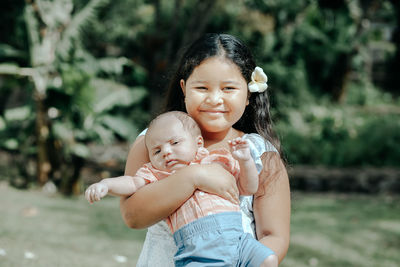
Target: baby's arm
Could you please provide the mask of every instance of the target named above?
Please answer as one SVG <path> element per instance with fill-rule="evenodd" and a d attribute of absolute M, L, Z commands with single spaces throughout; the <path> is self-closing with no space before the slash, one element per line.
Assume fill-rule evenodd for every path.
<path fill-rule="evenodd" d="M 144 179 L 140 177 L 134 176 L 135 177 L 129 176 L 119 176 L 121 177 L 109 178 L 104 179 L 99 182 L 92 185 L 86 190 L 85 195 L 86 199 L 91 203 L 98 201 L 102 198 L 108 194 L 116 196 L 126 196 L 124 197 L 130 196 L 146 184 Z"/>
<path fill-rule="evenodd" d="M 238 182 L 238 186 L 240 195 L 252 195 L 256 193 L 258 189 L 259 178 L 255 163 L 251 156 L 250 149 L 248 142 L 240 137 L 239 137 L 232 140 L 228 141 L 229 146 L 233 157 L 239 162 L 240 169 L 240 173 Z"/>

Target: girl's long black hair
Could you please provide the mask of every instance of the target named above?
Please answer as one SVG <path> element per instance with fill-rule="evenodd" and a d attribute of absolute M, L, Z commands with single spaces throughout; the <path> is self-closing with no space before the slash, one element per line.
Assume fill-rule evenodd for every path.
<path fill-rule="evenodd" d="M 248 83 L 251 79 L 251 75 L 256 66 L 254 59 L 249 49 L 240 40 L 233 36 L 226 34 L 221 34 L 209 33 L 199 38 L 189 46 L 183 54 L 170 81 L 167 92 L 164 112 L 176 110 L 187 112 L 184 101 L 184 95 L 180 86 L 180 80 L 182 79 L 186 81 L 196 67 L 201 64 L 204 60 L 216 56 L 222 56 L 230 60 L 238 66 L 243 76 Z M 272 143 L 281 155 L 280 142 L 276 135 L 272 129 L 272 122 L 269 107 L 270 109 L 269 99 L 267 91 L 260 93 L 251 93 L 249 99 L 249 104 L 246 108 L 243 115 L 237 123 L 232 126 L 236 129 L 248 133 L 257 133 L 265 139 Z"/>

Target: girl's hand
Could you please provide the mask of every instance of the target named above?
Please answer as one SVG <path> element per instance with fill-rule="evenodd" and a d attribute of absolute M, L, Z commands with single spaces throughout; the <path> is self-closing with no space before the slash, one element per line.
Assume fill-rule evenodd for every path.
<path fill-rule="evenodd" d="M 209 164 L 198 165 L 198 171 L 196 171 L 197 175 L 195 175 L 194 181 L 195 187 L 199 190 L 209 193 L 217 195 L 225 199 L 234 203 L 239 204 L 239 193 L 236 182 L 235 177 L 221 166 L 221 165 L 217 163 Z"/>
<path fill-rule="evenodd" d="M 85 197 L 88 201 L 88 202 L 92 204 L 93 203 L 96 201 L 98 201 L 102 198 L 107 195 L 108 191 L 109 190 L 107 185 L 104 183 L 99 182 L 92 185 L 85 191 Z"/>

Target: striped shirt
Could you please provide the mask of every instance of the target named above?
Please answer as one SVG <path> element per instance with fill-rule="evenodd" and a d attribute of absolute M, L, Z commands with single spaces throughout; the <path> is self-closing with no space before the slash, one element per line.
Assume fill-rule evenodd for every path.
<path fill-rule="evenodd" d="M 173 233 L 183 226 L 202 217 L 223 212 L 240 211 L 239 205 L 231 202 L 216 195 L 207 193 L 199 190 L 196 190 L 192 196 L 179 208 L 165 220 Z M 219 163 L 233 175 L 237 180 L 240 172 L 239 168 L 239 164 L 226 149 L 219 149 L 208 152 L 208 150 L 204 148 L 199 148 L 195 160 L 190 164 L 204 164 Z M 136 176 L 142 178 L 148 183 L 152 183 L 165 178 L 172 174 L 174 171 L 170 172 L 157 170 L 149 162 L 137 171 Z"/>

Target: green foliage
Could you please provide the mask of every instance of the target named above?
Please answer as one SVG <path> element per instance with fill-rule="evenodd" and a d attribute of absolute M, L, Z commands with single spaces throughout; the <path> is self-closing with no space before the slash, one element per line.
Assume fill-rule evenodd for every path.
<path fill-rule="evenodd" d="M 34 130 L 32 108 L 28 105 L 17 107 L 15 108 L 7 109 L 3 117 L 0 116 L 0 144 L 1 148 L 16 152 L 25 152 L 29 149 L 32 153 L 32 138 L 29 134 Z"/>
<path fill-rule="evenodd" d="M 325 106 L 310 106 L 305 110 L 300 111 L 292 109 L 288 113 L 288 119 L 280 122 L 277 126 L 278 131 L 282 139 L 284 150 L 290 164 L 303 164 L 337 166 L 359 166 L 363 165 L 384 166 L 397 166 L 400 159 L 400 110 L 396 109 L 398 113 L 390 114 L 385 114 L 384 109 L 381 114 L 375 113 L 377 109 L 371 111 L 362 107 L 340 106 L 326 104 Z"/>
<path fill-rule="evenodd" d="M 338 1 L 304 0 L 265 1 L 257 0 L 235 1 L 222 0 L 212 1 L 77 0 L 6 1 L 0 14 L 5 26 L 0 31 L 0 148 L 22 156 L 17 161 L 22 165 L 28 158 L 31 162 L 44 148 L 52 162 L 51 176 L 73 176 L 65 166 L 79 166 L 88 154 L 87 145 L 92 142 L 111 144 L 117 141 L 131 142 L 139 130 L 145 127 L 151 114 L 159 111 L 169 73 L 176 62 L 181 48 L 204 32 L 224 32 L 236 35 L 249 45 L 258 63 L 268 75 L 274 116 L 290 163 L 340 165 L 394 165 L 398 160 L 398 124 L 392 123 L 398 119 L 398 101 L 390 94 L 377 89 L 377 80 L 397 76 L 396 69 L 378 68 L 393 60 L 399 49 L 398 44 L 390 37 L 398 25 L 398 4 L 393 1 Z"/>
<path fill-rule="evenodd" d="M 394 48 L 387 36 L 389 31 L 395 24 L 395 13 L 387 8 L 392 4 L 388 1 L 371 1 L 367 3 L 360 3 L 356 1 L 338 1 L 334 3 L 327 1 L 309 1 L 305 0 L 287 1 L 245 1 L 244 6 L 235 11 L 242 10 L 238 18 L 239 22 L 232 27 L 231 32 L 241 37 L 248 43 L 254 46 L 253 50 L 259 65 L 264 66 L 270 78 L 272 91 L 277 98 L 276 106 L 287 107 L 288 104 L 294 107 L 298 105 L 300 96 L 301 101 L 316 102 L 309 94 L 319 97 L 329 97 L 336 102 L 344 101 L 347 97 L 347 89 L 357 84 L 366 84 L 371 82 L 373 74 L 369 67 L 375 59 L 371 53 L 393 57 Z"/>
<path fill-rule="evenodd" d="M 20 14 L 27 23 L 29 42 L 28 55 L 22 67 L 12 62 L 0 64 L 0 74 L 27 77 L 33 82 L 28 90 L 19 89 L 18 93 L 30 101 L 13 101 L 12 108 L 4 102 L 2 108 L 5 117 L 1 117 L 0 147 L 12 151 L 21 153 L 27 160 L 36 153 L 39 161 L 37 173 L 47 172 L 42 166 L 49 163 L 51 173 L 55 178 L 68 181 L 77 179 L 82 160 L 90 155 L 86 145 L 94 140 L 109 144 L 117 139 L 131 141 L 146 121 L 146 116 L 138 117 L 132 112 L 141 113 L 141 104 L 146 94 L 146 89 L 134 83 L 130 87 L 122 83 L 122 75 L 129 70 L 138 81 L 146 78 L 146 72 L 126 57 L 109 57 L 96 58 L 85 49 L 80 38 L 82 31 L 96 16 L 96 10 L 109 1 L 91 0 L 79 10 L 73 10 L 72 1 L 51 1 L 37 0 L 36 7 L 26 3 L 25 12 Z M 25 54 L 4 43 L 1 47 L 1 57 L 12 60 Z M 126 122 L 129 117 L 133 118 L 131 122 Z M 24 134 L 15 134 L 16 130 Z M 6 97 L 13 97 L 12 93 Z"/>

